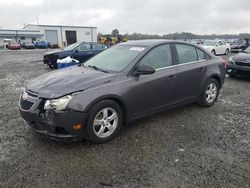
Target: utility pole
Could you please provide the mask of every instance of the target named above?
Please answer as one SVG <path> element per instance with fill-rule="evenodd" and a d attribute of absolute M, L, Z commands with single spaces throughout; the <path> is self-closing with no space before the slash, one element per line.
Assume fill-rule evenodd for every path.
<path fill-rule="evenodd" d="M 36 19 L 37 25 L 39 24 L 38 17 L 38 15 L 36 15 Z"/>

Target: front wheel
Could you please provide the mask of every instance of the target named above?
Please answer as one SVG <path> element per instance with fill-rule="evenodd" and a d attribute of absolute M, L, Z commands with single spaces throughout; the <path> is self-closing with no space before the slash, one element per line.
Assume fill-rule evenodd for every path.
<path fill-rule="evenodd" d="M 229 49 L 226 49 L 225 54 L 226 55 L 230 54 L 229 53 Z"/>
<path fill-rule="evenodd" d="M 215 55 L 216 55 L 216 51 L 214 50 L 212 50 L 211 53 Z"/>
<path fill-rule="evenodd" d="M 217 80 L 212 78 L 210 78 L 206 83 L 203 89 L 200 99 L 198 103 L 201 106 L 206 107 L 210 107 L 214 105 L 214 104 L 217 100 L 219 93 L 219 84 Z"/>
<path fill-rule="evenodd" d="M 116 136 L 119 132 L 122 126 L 123 120 L 123 115 L 122 110 L 119 105 L 115 102 L 111 100 L 103 100 L 98 103 L 91 108 L 89 116 L 86 127 L 85 128 L 87 139 L 89 142 L 98 144 L 99 143 L 103 143 L 110 140 Z"/>

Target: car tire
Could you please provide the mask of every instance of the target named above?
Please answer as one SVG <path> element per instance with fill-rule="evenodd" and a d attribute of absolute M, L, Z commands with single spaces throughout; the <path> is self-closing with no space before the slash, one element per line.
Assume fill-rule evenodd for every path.
<path fill-rule="evenodd" d="M 209 107 L 213 106 L 215 102 L 216 102 L 219 95 L 220 87 L 219 89 L 219 84 L 217 80 L 213 78 L 210 78 L 205 84 L 203 88 L 202 93 L 198 102 L 199 105 L 203 107 Z"/>
<path fill-rule="evenodd" d="M 225 52 L 225 55 L 228 55 L 229 53 L 229 49 L 227 48 Z"/>
<path fill-rule="evenodd" d="M 48 64 L 49 68 L 53 69 L 57 69 L 57 64 L 52 62 L 53 61 L 49 60 L 51 62 L 48 62 Z"/>
<path fill-rule="evenodd" d="M 121 107 L 115 102 L 111 100 L 103 100 L 94 105 L 90 110 L 89 116 L 86 124 L 85 129 L 86 136 L 88 141 L 95 144 L 103 143 L 108 141 L 114 138 L 119 132 L 122 126 L 123 122 L 123 113 Z"/>
<path fill-rule="evenodd" d="M 212 50 L 211 53 L 215 55 L 216 55 L 216 51 L 214 50 Z"/>
<path fill-rule="evenodd" d="M 229 77 L 235 78 L 236 76 L 236 75 L 228 73 L 226 73 L 230 76 Z"/>

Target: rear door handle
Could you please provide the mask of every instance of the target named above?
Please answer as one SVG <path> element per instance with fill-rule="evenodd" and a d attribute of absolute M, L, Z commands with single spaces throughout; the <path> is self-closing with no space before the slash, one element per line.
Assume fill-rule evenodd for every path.
<path fill-rule="evenodd" d="M 167 77 L 169 78 L 167 79 L 172 80 L 176 78 L 176 75 L 171 75 Z"/>

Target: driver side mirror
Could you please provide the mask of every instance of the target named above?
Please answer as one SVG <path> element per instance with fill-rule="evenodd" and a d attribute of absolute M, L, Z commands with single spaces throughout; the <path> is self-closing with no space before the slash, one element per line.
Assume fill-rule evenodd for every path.
<path fill-rule="evenodd" d="M 75 52 L 79 52 L 79 49 L 77 48 L 73 51 Z"/>
<path fill-rule="evenodd" d="M 152 67 L 148 65 L 139 65 L 134 72 L 134 76 L 147 75 L 155 73 L 155 69 Z"/>

